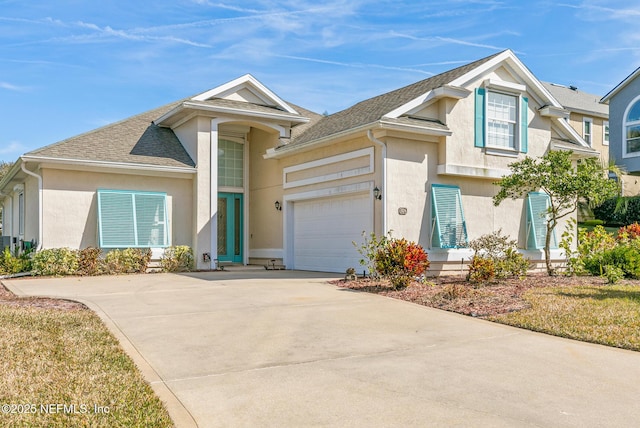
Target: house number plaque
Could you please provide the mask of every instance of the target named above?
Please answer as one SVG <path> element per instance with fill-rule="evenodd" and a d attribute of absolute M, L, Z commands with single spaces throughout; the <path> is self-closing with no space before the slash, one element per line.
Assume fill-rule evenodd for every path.
<path fill-rule="evenodd" d="M 407 208 L 405 207 L 402 207 L 398 208 L 398 214 L 401 215 L 406 215 L 407 213 Z"/>

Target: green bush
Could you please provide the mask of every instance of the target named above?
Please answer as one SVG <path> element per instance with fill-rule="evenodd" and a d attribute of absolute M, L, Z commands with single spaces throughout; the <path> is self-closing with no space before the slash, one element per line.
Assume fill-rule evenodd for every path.
<path fill-rule="evenodd" d="M 428 269 L 429 265 L 427 254 L 421 246 L 413 242 L 403 239 L 390 238 L 386 240 L 385 245 L 378 249 L 375 255 L 375 271 L 384 278 L 388 278 L 393 286 L 397 289 L 406 287 L 412 279 L 422 274 Z"/>
<path fill-rule="evenodd" d="M 599 206 L 593 209 L 594 215 L 608 225 L 618 225 L 622 226 L 638 222 L 640 222 L 640 196 L 634 196 L 630 197 L 618 197 L 609 199 Z"/>
<path fill-rule="evenodd" d="M 136 248 L 127 248 L 125 249 L 115 249 L 108 252 L 105 257 L 104 263 L 105 269 L 105 273 L 110 274 L 139 273 L 145 273 L 151 258 L 151 250 L 147 248 L 146 249 Z"/>
<path fill-rule="evenodd" d="M 88 247 L 78 251 L 78 267 L 77 274 L 80 275 L 89 276 L 100 275 L 104 270 L 104 264 L 100 257 L 102 253 L 101 249 L 92 247 Z"/>
<path fill-rule="evenodd" d="M 365 231 L 363 230 L 362 235 L 364 239 L 363 243 L 360 245 L 354 241 L 352 243 L 363 258 L 360 259 L 360 264 L 366 268 L 370 276 L 377 278 L 378 274 L 376 267 L 376 256 L 378 252 L 386 246 L 391 236 L 391 231 L 388 232 L 388 236 L 378 236 L 373 232 L 370 233 L 368 238 Z"/>
<path fill-rule="evenodd" d="M 29 251 L 21 254 L 12 254 L 9 248 L 5 247 L 4 251 L 0 255 L 0 275 L 11 275 L 23 272 L 27 272 L 31 270 L 31 260 Z"/>
<path fill-rule="evenodd" d="M 32 272 L 36 275 L 52 276 L 71 275 L 75 274 L 78 269 L 78 258 L 77 251 L 66 248 L 54 248 L 52 249 L 45 249 L 33 254 L 32 261 Z"/>
<path fill-rule="evenodd" d="M 192 249 L 188 246 L 174 246 L 166 249 L 160 261 L 163 271 L 168 272 L 187 272 L 194 269 L 194 257 Z"/>

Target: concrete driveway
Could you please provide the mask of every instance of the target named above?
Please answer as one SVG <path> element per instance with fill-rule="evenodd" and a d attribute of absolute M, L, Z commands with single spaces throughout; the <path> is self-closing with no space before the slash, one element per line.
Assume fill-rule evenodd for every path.
<path fill-rule="evenodd" d="M 265 270 L 252 272 L 220 272 L 182 275 L 162 274 L 111 277 L 7 280 L 3 281 L 15 294 L 51 296 L 80 300 L 95 310 L 115 333 L 169 409 L 178 427 L 261 426 L 286 427 L 315 426 L 366 427 L 403 426 L 580 427 L 637 426 L 640 416 L 640 354 L 543 335 L 373 295 L 342 290 L 326 283 L 326 274 Z"/>

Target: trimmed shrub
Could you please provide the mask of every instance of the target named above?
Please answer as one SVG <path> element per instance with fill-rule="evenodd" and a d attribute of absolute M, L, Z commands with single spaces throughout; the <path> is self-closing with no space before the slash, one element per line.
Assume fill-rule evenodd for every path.
<path fill-rule="evenodd" d="M 78 269 L 78 258 L 77 251 L 67 248 L 53 248 L 51 249 L 44 249 L 33 254 L 32 261 L 32 271 L 35 275 L 52 276 L 74 275 Z"/>
<path fill-rule="evenodd" d="M 363 231 L 362 235 L 364 239 L 363 243 L 360 245 L 353 240 L 352 243 L 356 248 L 362 257 L 359 262 L 363 266 L 367 269 L 370 276 L 375 278 L 379 277 L 376 266 L 376 254 L 385 247 L 391 238 L 391 232 L 388 232 L 388 236 L 378 236 L 372 231 L 367 238 L 366 231 Z"/>
<path fill-rule="evenodd" d="M 91 276 L 103 274 L 102 273 L 104 269 L 103 263 L 100 257 L 102 253 L 101 249 L 92 247 L 88 247 L 78 251 L 78 268 L 77 273 L 78 275 Z"/>
<path fill-rule="evenodd" d="M 398 289 L 406 287 L 412 279 L 422 274 L 428 269 L 429 265 L 427 254 L 421 246 L 405 239 L 390 238 L 386 240 L 385 245 L 379 248 L 375 256 L 375 270 L 381 276 L 389 279 L 394 288 Z"/>
<path fill-rule="evenodd" d="M 174 246 L 166 249 L 160 261 L 163 271 L 168 272 L 187 272 L 193 270 L 194 266 L 194 257 L 192 249 L 188 246 Z"/>
<path fill-rule="evenodd" d="M 146 249 L 136 248 L 127 248 L 122 250 L 118 249 L 112 250 L 106 254 L 104 264 L 105 262 L 105 273 L 110 274 L 139 273 L 145 273 L 151 258 L 151 250 L 147 248 Z"/>

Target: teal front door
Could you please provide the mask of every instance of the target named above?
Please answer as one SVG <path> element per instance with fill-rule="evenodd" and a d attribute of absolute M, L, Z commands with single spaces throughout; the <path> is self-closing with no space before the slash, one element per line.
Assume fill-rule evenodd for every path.
<path fill-rule="evenodd" d="M 221 262 L 226 262 L 243 263 L 243 194 L 239 193 L 218 193 L 218 260 Z"/>

